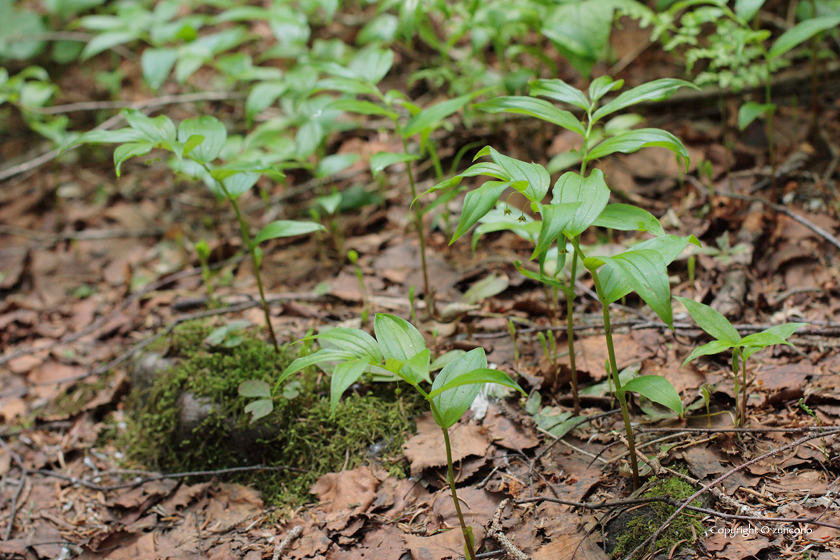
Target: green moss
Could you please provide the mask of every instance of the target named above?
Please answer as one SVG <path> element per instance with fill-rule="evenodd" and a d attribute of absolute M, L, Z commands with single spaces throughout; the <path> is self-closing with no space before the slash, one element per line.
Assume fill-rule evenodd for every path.
<path fill-rule="evenodd" d="M 93 382 L 83 381 L 76 383 L 66 391 L 61 392 L 57 397 L 49 402 L 45 408 L 35 412 L 41 417 L 71 417 L 81 412 L 96 397 L 108 389 L 113 377 L 109 373 L 97 377 Z"/>
<path fill-rule="evenodd" d="M 676 511 L 677 507 L 664 503 L 653 503 L 637 510 L 637 514 L 627 522 L 617 539 L 613 554 L 613 558 L 622 558 L 632 551 L 661 527 L 664 522 Z M 656 549 L 668 552 L 678 543 L 685 545 L 692 544 L 698 535 L 703 534 L 704 528 L 700 522 L 699 516 L 692 512 L 684 511 L 665 529 L 656 541 Z M 641 497 L 668 497 L 682 502 L 695 493 L 696 489 L 682 479 L 674 476 L 655 481 Z M 696 499 L 690 504 L 696 507 L 701 507 L 700 501 Z"/>
<path fill-rule="evenodd" d="M 411 421 L 424 407 L 423 399 L 412 391 L 400 395 L 395 384 L 378 384 L 364 395 L 350 394 L 340 404 L 335 415 L 331 414 L 329 400 L 329 377 L 314 371 L 299 375 L 292 383 L 298 394 L 274 399 L 275 410 L 268 416 L 253 423 L 243 409 L 250 400 L 238 396 L 238 384 L 250 379 L 260 379 L 272 385 L 293 357 L 285 350 L 278 355 L 270 346 L 246 334 L 243 344 L 231 349 L 209 349 L 202 342 L 211 329 L 193 325 L 178 330 L 171 341 L 169 354 L 180 359 L 179 366 L 159 375 L 146 394 L 132 394 L 129 398 L 128 426 L 117 443 L 131 459 L 163 472 L 182 472 L 220 469 L 248 464 L 279 465 L 305 469 L 304 473 L 285 471 L 250 472 L 224 478 L 258 487 L 269 504 L 294 507 L 309 499 L 308 489 L 322 474 L 339 471 L 346 464 L 350 468 L 373 461 L 367 451 L 373 443 L 381 447 L 378 457 L 392 474 L 405 476 L 406 467 L 398 452 L 412 428 Z M 178 400 L 185 391 L 217 403 L 207 418 L 190 434 L 178 434 L 179 408 Z"/>

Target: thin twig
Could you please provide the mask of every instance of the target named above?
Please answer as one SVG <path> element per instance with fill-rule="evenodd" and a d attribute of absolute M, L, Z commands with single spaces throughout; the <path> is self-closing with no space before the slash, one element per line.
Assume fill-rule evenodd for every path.
<path fill-rule="evenodd" d="M 272 560 L 280 560 L 283 554 L 288 550 L 291 545 L 303 532 L 303 526 L 299 525 L 291 529 L 283 540 L 276 545 L 273 553 Z"/>
<path fill-rule="evenodd" d="M 9 507 L 8 522 L 4 537 L 7 542 L 11 537 L 12 532 L 16 515 L 18 501 L 21 495 L 30 470 L 25 465 L 21 457 L 7 445 L 4 440 L 0 437 L 0 445 L 10 456 L 17 465 L 21 471 L 20 480 L 13 496 Z"/>
<path fill-rule="evenodd" d="M 816 438 L 840 433 L 840 429 L 837 429 L 814 434 L 810 434 L 796 440 L 777 449 L 765 453 L 743 463 L 723 474 L 699 490 L 684 501 L 670 517 L 665 520 L 660 528 L 647 538 L 625 557 L 624 560 L 630 560 L 639 552 L 647 546 L 650 542 L 654 542 L 669 525 L 683 510 L 687 508 L 692 501 L 719 483 L 749 466 L 783 451 L 794 448 L 801 444 Z"/>

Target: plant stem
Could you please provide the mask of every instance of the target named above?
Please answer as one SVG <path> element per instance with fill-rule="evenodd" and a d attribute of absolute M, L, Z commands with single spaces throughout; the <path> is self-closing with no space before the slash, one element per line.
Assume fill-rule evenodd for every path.
<path fill-rule="evenodd" d="M 577 254 L 572 252 L 572 258 L 569 289 L 566 293 L 567 311 L 567 336 L 569 355 L 569 361 L 571 373 L 571 386 L 573 399 L 574 415 L 578 415 L 580 411 L 580 402 L 578 390 L 576 363 L 574 344 L 574 324 L 573 317 L 575 293 L 574 288 L 576 281 Z"/>
<path fill-rule="evenodd" d="M 460 503 L 457 496 L 451 450 L 451 446 L 447 428 L 441 428 L 443 433 L 447 458 L 448 474 L 448 480 L 456 512 L 460 523 L 463 536 L 465 540 L 466 549 L 469 560 L 477 560 L 473 546 L 472 532 L 467 526 L 460 507 Z"/>
<path fill-rule="evenodd" d="M 433 316 L 437 315 L 434 303 L 434 295 L 429 281 L 426 257 L 426 252 L 424 230 L 422 220 L 422 212 L 418 205 L 414 211 L 415 224 L 418 232 L 422 271 L 424 283 L 424 294 L 427 305 L 427 311 Z M 411 162 L 406 162 L 407 170 L 412 198 L 412 200 L 417 199 L 416 187 L 411 165 Z M 407 142 L 397 121 L 395 119 L 396 130 L 402 141 L 405 155 L 409 155 Z"/>
<path fill-rule="evenodd" d="M 740 422 L 739 427 L 743 427 L 746 426 L 746 407 L 748 395 L 747 389 L 747 385 L 746 360 L 742 358 L 742 396 L 740 410 Z"/>
<path fill-rule="evenodd" d="M 605 299 L 600 281 L 596 270 L 589 268 L 599 301 L 602 307 L 605 336 L 608 351 L 611 377 L 615 386 L 615 395 L 619 402 L 624 422 L 629 451 L 629 457 L 632 470 L 634 489 L 638 488 L 640 484 L 640 479 L 633 432 L 625 393 L 620 381 L 612 335 L 611 323 L 609 313 L 609 304 Z M 580 255 L 581 261 L 585 259 L 576 240 L 572 240 L 576 253 Z"/>

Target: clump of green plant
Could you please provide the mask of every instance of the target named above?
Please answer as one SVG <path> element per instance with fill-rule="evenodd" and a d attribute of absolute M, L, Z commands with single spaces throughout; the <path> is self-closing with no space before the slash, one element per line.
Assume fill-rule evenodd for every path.
<path fill-rule="evenodd" d="M 412 418 L 423 410 L 423 399 L 411 394 L 398 395 L 393 386 L 376 384 L 368 393 L 348 395 L 334 412 L 326 395 L 327 383 L 313 371 L 285 384 L 263 426 L 255 427 L 244 410 L 237 388 L 247 380 L 274 381 L 295 357 L 285 347 L 278 353 L 247 331 L 239 331 L 240 341 L 235 351 L 223 344 L 208 345 L 207 339 L 219 330 L 196 324 L 188 324 L 179 328 L 167 342 L 168 356 L 178 360 L 172 369 L 156 374 L 153 385 L 144 392 L 132 392 L 127 403 L 127 428 L 114 443 L 133 460 L 162 472 L 189 472 L 257 464 L 303 468 L 305 472 L 287 471 L 263 471 L 231 475 L 233 480 L 256 485 L 268 503 L 293 508 L 310 500 L 309 488 L 322 475 L 340 470 L 347 460 L 347 468 L 369 463 L 369 446 L 386 444 L 378 458 L 394 476 L 406 475 L 406 462 L 399 460 L 401 447 L 412 430 Z M 185 392 L 202 402 L 212 403 L 209 414 L 191 433 L 179 433 L 180 410 Z"/>
<path fill-rule="evenodd" d="M 412 163 L 428 152 L 439 178 L 443 179 L 443 170 L 434 143 L 430 141 L 431 133 L 442 125 L 445 119 L 462 108 L 472 99 L 484 91 L 479 91 L 441 102 L 424 109 L 409 100 L 405 94 L 396 90 L 382 92 L 377 85 L 390 69 L 393 62 L 393 51 L 380 49 L 366 49 L 367 55 L 356 60 L 347 67 L 332 63 L 319 63 L 315 65 L 321 71 L 332 76 L 319 81 L 313 91 L 337 91 L 348 96 L 328 104 L 328 109 L 346 111 L 358 114 L 383 117 L 393 122 L 403 147 L 403 153 L 380 152 L 371 156 L 370 165 L 374 177 L 393 164 L 405 164 L 407 172 L 412 199 L 417 199 L 416 183 Z M 423 225 L 423 215 L 430 208 L 422 208 L 419 204 L 414 206 L 413 217 L 418 234 L 425 295 L 430 312 L 434 314 L 433 287 L 429 280 L 426 258 L 426 240 Z M 420 136 L 420 155 L 411 153 L 408 142 L 413 136 Z M 398 111 L 399 107 L 407 110 L 411 118 L 404 120 Z M 358 99 L 361 95 L 373 100 Z M 446 201 L 437 201 L 435 205 Z"/>
<path fill-rule="evenodd" d="M 296 359 L 276 380 L 273 394 L 289 376 L 316 364 L 335 363 L 331 378 L 330 401 L 333 412 L 337 410 L 340 396 L 366 373 L 379 381 L 404 381 L 413 387 L 426 401 L 442 431 L 447 456 L 448 480 L 452 497 L 465 541 L 465 556 L 471 560 L 476 560 L 473 531 L 465 522 L 457 495 L 449 434 L 449 430 L 471 405 L 484 383 L 496 383 L 525 394 L 523 390 L 503 372 L 488 367 L 484 350 L 480 348 L 461 354 L 447 354 L 434 363 L 430 362 L 430 352 L 421 333 L 406 320 L 389 314 L 376 314 L 374 320 L 375 338 L 360 329 L 336 328 L 308 337 L 304 340 L 318 339 L 323 348 L 312 354 Z M 271 410 L 272 392 L 267 382 L 255 382 L 240 386 L 240 393 L 258 398 L 257 402 L 264 403 L 254 415 L 255 419 Z M 439 367 L 443 368 L 432 383 L 429 373 Z M 431 384 L 430 391 L 421 387 L 421 383 Z"/>
<path fill-rule="evenodd" d="M 736 395 L 740 389 L 741 397 L 736 418 L 736 426 L 746 425 L 746 407 L 748 398 L 747 361 L 754 353 L 776 344 L 794 345 L 786 340 L 798 329 L 809 323 L 788 323 L 775 326 L 742 338 L 735 327 L 720 313 L 709 306 L 686 298 L 676 297 L 687 309 L 689 313 L 698 325 L 715 340 L 693 350 L 686 359 L 683 365 L 699 357 L 732 350 L 732 358 L 731 363 L 734 376 Z M 739 368 L 741 373 L 740 383 L 738 377 Z"/>
<path fill-rule="evenodd" d="M 654 502 L 641 508 L 638 514 L 626 523 L 616 541 L 616 545 L 612 553 L 614 558 L 622 558 L 658 529 L 667 518 L 676 510 L 676 506 L 660 502 Z M 672 552 L 675 546 L 694 543 L 698 535 L 704 534 L 704 528 L 697 515 L 689 512 L 684 512 L 673 521 L 657 540 L 656 549 Z M 654 482 L 649 489 L 640 497 L 651 498 L 660 497 L 683 501 L 695 493 L 695 489 L 680 477 L 672 476 Z M 690 505 L 698 508 L 702 506 L 699 499 L 695 499 Z"/>
<path fill-rule="evenodd" d="M 301 235 L 324 229 L 319 223 L 285 220 L 278 220 L 265 225 L 253 238 L 248 223 L 237 202 L 238 198 L 253 187 L 263 173 L 270 173 L 277 177 L 284 177 L 276 169 L 251 161 L 216 162 L 226 145 L 227 132 L 223 124 L 211 116 L 183 120 L 177 127 L 166 115 L 151 118 L 136 110 L 126 110 L 122 113 L 130 127 L 112 131 L 107 130 L 91 131 L 81 136 L 69 145 L 92 143 L 120 143 L 113 154 L 118 177 L 122 163 L 131 157 L 142 156 L 159 147 L 174 154 L 179 161 L 187 160 L 194 165 L 182 167 L 182 172 L 191 172 L 193 177 L 204 181 L 218 200 L 227 200 L 234 211 L 243 243 L 250 256 L 270 339 L 275 348 L 279 353 L 279 345 L 271 322 L 269 308 L 260 272 L 263 252 L 260 246 L 263 242 L 273 239 Z"/>
<path fill-rule="evenodd" d="M 481 230 L 522 229 L 536 240 L 531 259 L 539 259 L 540 273 L 528 271 L 518 261 L 513 264 L 525 275 L 565 293 L 567 305 L 567 335 L 572 373 L 572 390 L 578 411 L 577 379 L 574 360 L 573 303 L 578 258 L 591 275 L 602 307 L 609 358 L 607 366 L 623 413 L 635 486 L 639 481 L 632 428 L 625 393 L 632 390 L 681 414 L 683 410 L 679 395 L 663 377 L 643 375 L 622 385 L 616 363 L 608 306 L 634 291 L 672 328 L 672 317 L 667 267 L 691 242 L 699 244 L 693 236 L 682 238 L 665 234 L 659 221 L 647 211 L 628 204 L 608 204 L 610 192 L 602 172 L 596 168 L 586 175 L 587 163 L 617 152 L 631 153 L 646 147 L 666 147 L 688 161 L 688 152 L 680 140 L 666 131 L 652 128 L 628 129 L 620 116 L 596 128 L 605 117 L 640 102 L 665 99 L 681 87 L 693 85 L 681 80 L 666 79 L 653 81 L 624 92 L 608 103 L 598 104 L 605 95 L 622 87 L 623 83 L 603 75 L 592 82 L 587 95 L 560 80 L 540 80 L 531 84 L 531 93 L 573 105 L 586 112 L 582 120 L 544 100 L 524 96 L 504 97 L 478 104 L 478 108 L 494 113 L 504 111 L 534 116 L 575 132 L 583 138 L 582 148 L 572 157 L 580 163 L 580 173 L 567 172 L 551 187 L 549 172 L 541 165 L 514 160 L 487 146 L 475 157 L 490 156 L 493 163 L 478 163 L 451 179 L 435 186 L 432 190 L 453 189 L 466 177 L 486 175 L 494 178 L 466 195 L 460 219 L 451 243 L 463 235 L 493 208 L 506 189 L 513 189 L 526 198 L 539 219 L 532 219 L 523 213 L 519 220 L 527 224 L 520 227 L 505 219 L 494 225 L 485 221 Z M 580 235 L 592 225 L 621 230 L 645 231 L 657 236 L 611 258 L 586 255 L 580 243 Z M 561 278 L 568 250 L 572 253 L 568 281 Z M 550 189 L 552 193 L 551 203 L 543 203 Z M 546 272 L 547 264 L 552 264 L 550 273 Z M 555 262 L 547 263 L 549 254 Z M 556 242 L 557 250 L 550 250 Z"/>

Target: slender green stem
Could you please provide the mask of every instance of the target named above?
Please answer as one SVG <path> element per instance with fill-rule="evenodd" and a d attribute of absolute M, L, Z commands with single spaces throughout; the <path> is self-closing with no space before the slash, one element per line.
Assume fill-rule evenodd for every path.
<path fill-rule="evenodd" d="M 574 307 L 577 260 L 577 254 L 572 252 L 572 259 L 569 285 L 569 289 L 566 293 L 567 313 L 567 337 L 569 356 L 569 362 L 571 373 L 571 385 L 573 400 L 574 414 L 578 415 L 580 411 L 580 400 L 578 390 L 578 383 L 574 342 L 574 322 L 573 317 Z"/>
<path fill-rule="evenodd" d="M 771 169 L 771 187 L 774 197 L 777 195 L 776 190 L 777 186 L 776 169 L 776 160 L 774 142 L 774 111 L 771 107 L 766 114 L 766 132 L 768 143 L 768 152 L 769 162 Z M 772 102 L 771 87 L 770 63 L 769 59 L 766 59 L 765 96 L 765 103 L 768 107 Z"/>
<path fill-rule="evenodd" d="M 746 358 L 745 360 L 742 356 L 742 395 L 740 407 L 740 420 L 739 427 L 743 427 L 746 426 L 746 408 L 748 396 L 747 385 Z"/>
<path fill-rule="evenodd" d="M 418 203 L 415 208 L 414 213 L 415 224 L 418 232 L 422 271 L 424 283 L 424 294 L 427 301 L 427 310 L 433 317 L 435 314 L 434 295 L 429 280 L 426 256 L 426 247 L 424 231 L 422 220 L 422 212 Z M 407 170 L 412 198 L 414 201 L 417 197 L 415 182 L 412 169 L 411 162 L 407 162 Z M 401 138 L 405 154 L 409 155 L 407 140 L 402 133 L 399 123 L 395 119 L 396 132 Z"/>
<path fill-rule="evenodd" d="M 609 304 L 605 299 L 600 281 L 596 270 L 589 268 L 599 301 L 602 307 L 605 336 L 608 352 L 611 377 L 615 386 L 615 395 L 619 402 L 623 417 L 628 445 L 630 463 L 632 470 L 634 489 L 639 487 L 640 479 L 633 432 L 625 392 L 621 384 L 618 371 L 609 313 Z M 581 251 L 577 240 L 572 240 L 576 253 L 582 261 L 586 258 Z"/>
<path fill-rule="evenodd" d="M 476 560 L 476 556 L 473 545 L 472 532 L 467 526 L 460 507 L 460 503 L 457 496 L 451 450 L 451 446 L 447 428 L 441 428 L 443 433 L 447 458 L 448 474 L 448 480 L 455 508 L 461 527 L 462 532 L 464 539 L 469 560 Z"/>
<path fill-rule="evenodd" d="M 427 147 L 429 155 L 432 160 L 438 182 L 442 182 L 444 179 L 444 172 L 436 149 L 431 141 L 429 141 Z"/>

